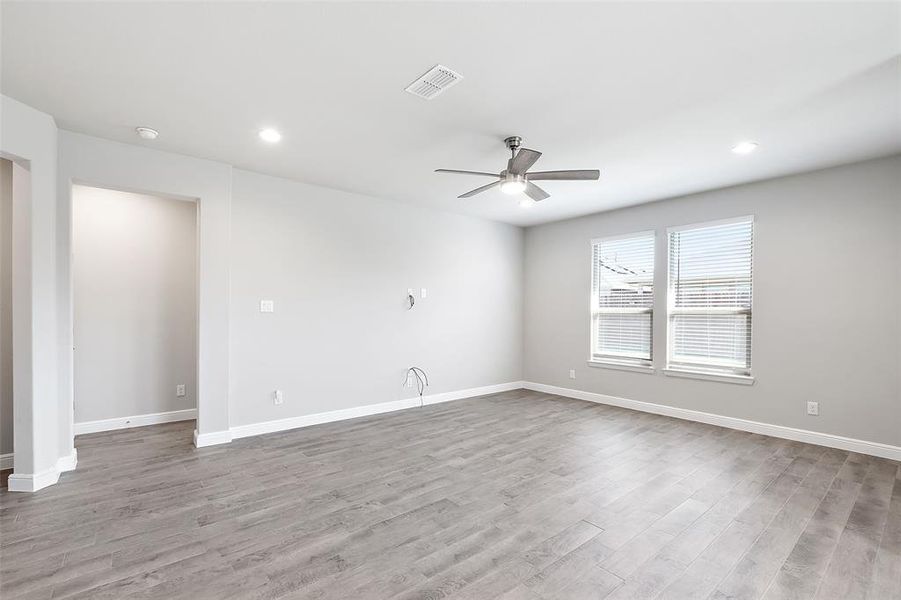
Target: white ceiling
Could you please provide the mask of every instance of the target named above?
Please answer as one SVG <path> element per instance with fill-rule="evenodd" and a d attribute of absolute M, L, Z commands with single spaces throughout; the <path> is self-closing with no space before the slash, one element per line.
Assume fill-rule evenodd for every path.
<path fill-rule="evenodd" d="M 901 6 L 897 3 L 367 3 L 2 3 L 2 92 L 55 116 L 60 127 L 116 140 L 227 162 L 238 167 L 327 186 L 451 210 L 522 225 L 532 224 L 901 151 Z M 497 190 L 465 201 L 454 198 L 486 180 L 432 173 L 436 167 L 500 171 L 508 156 L 501 139 L 510 134 L 522 135 L 525 146 L 544 152 L 535 169 L 600 168 L 600 182 L 545 182 L 551 198 L 528 210 Z M 438 62 L 463 73 L 465 79 L 433 101 L 425 101 L 404 93 L 406 85 Z M 730 153 L 730 146 L 745 138 L 761 142 L 757 153 L 743 157 Z M 285 136 L 279 145 L 265 145 L 255 135 L 264 126 L 277 127 Z M 162 132 L 154 143 L 137 139 L 132 129 L 142 124 Z"/>

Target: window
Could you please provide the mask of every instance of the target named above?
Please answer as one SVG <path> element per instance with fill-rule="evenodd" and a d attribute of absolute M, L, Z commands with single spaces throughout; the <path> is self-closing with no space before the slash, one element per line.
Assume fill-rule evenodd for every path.
<path fill-rule="evenodd" d="M 668 351 L 668 369 L 706 374 L 749 377 L 751 370 L 752 269 L 753 249 L 753 217 L 669 230 Z"/>
<path fill-rule="evenodd" d="M 591 361 L 650 366 L 652 357 L 653 290 L 654 280 L 654 232 L 648 232 L 622 237 L 592 241 Z"/>

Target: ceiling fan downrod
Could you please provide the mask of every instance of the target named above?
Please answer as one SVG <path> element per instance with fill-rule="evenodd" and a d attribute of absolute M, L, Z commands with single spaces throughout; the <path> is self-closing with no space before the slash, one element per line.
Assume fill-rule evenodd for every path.
<path fill-rule="evenodd" d="M 514 156 L 521 145 L 522 139 L 520 136 L 510 136 L 504 139 L 506 147 L 511 151 L 511 157 Z"/>

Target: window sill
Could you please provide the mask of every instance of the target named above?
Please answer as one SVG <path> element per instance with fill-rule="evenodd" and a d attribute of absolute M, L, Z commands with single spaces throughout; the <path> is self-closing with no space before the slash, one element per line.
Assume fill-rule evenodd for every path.
<path fill-rule="evenodd" d="M 595 359 L 593 360 L 588 360 L 587 362 L 590 367 L 629 371 L 643 373 L 654 373 L 655 369 L 650 365 L 645 365 L 621 363 L 610 361 L 603 361 Z"/>
<path fill-rule="evenodd" d="M 665 375 L 670 376 L 696 379 L 743 385 L 753 385 L 755 381 L 755 377 L 749 376 L 705 373 L 703 372 L 691 371 L 679 369 L 666 368 L 663 371 Z"/>

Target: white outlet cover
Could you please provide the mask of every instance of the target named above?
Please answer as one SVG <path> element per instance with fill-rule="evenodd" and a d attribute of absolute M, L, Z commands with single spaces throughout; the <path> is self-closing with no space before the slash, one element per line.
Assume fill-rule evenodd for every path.
<path fill-rule="evenodd" d="M 576 379 L 576 372 L 573 368 L 569 371 L 569 375 L 570 379 Z"/>
<path fill-rule="evenodd" d="M 809 401 L 807 404 L 807 415 L 818 416 L 819 412 L 818 407 L 818 402 L 813 401 Z"/>
<path fill-rule="evenodd" d="M 176 393 L 177 397 L 183 397 L 186 395 L 186 391 L 185 386 L 184 384 L 178 384 L 176 387 Z"/>
<path fill-rule="evenodd" d="M 423 298 L 423 299 L 427 298 L 427 289 L 425 288 L 421 288 L 421 298 Z"/>
<path fill-rule="evenodd" d="M 260 300 L 260 313 L 274 313 L 274 301 L 270 300 Z"/>
<path fill-rule="evenodd" d="M 283 404 L 284 400 L 284 394 L 282 390 L 275 390 L 273 396 L 273 400 L 275 405 L 279 405 Z"/>

